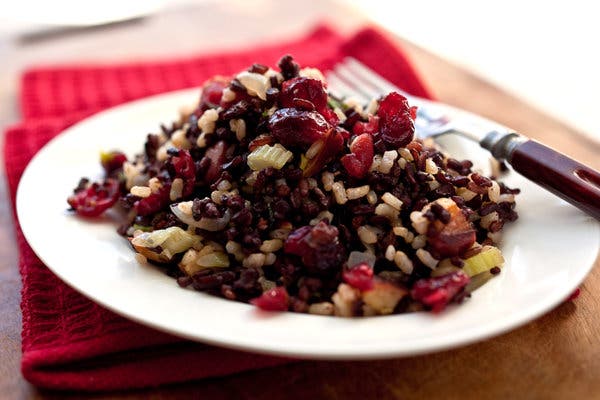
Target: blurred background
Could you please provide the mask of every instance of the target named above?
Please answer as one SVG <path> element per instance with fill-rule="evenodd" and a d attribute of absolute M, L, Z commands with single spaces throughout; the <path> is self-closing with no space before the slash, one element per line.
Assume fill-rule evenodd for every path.
<path fill-rule="evenodd" d="M 342 30 L 350 30 L 366 21 L 375 22 L 401 37 L 481 76 L 577 129 L 594 140 L 600 141 L 600 120 L 596 115 L 596 93 L 600 91 L 600 61 L 594 41 L 600 36 L 600 26 L 595 20 L 594 2 L 580 0 L 543 2 L 518 0 L 483 2 L 464 0 L 443 1 L 367 0 L 241 1 L 196 0 L 94 1 L 55 0 L 51 2 L 21 0 L 17 2 L 2 2 L 0 6 L 0 92 L 2 96 L 1 125 L 13 122 L 18 116 L 10 99 L 17 89 L 19 71 L 26 66 L 77 60 L 130 59 L 155 55 L 186 55 L 261 41 L 275 41 L 286 35 L 300 35 L 320 20 L 331 20 Z M 243 21 L 233 26 L 223 25 L 223 21 Z"/>

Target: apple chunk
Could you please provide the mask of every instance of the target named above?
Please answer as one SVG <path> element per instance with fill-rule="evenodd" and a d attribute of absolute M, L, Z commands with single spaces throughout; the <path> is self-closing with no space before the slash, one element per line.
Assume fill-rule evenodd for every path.
<path fill-rule="evenodd" d="M 472 224 L 465 216 L 461 210 L 452 199 L 445 198 L 437 200 L 424 208 L 424 212 L 432 207 L 434 203 L 442 207 L 448 213 L 450 217 L 446 224 L 439 219 L 437 219 L 430 224 L 427 231 L 428 242 L 433 250 L 443 257 L 451 257 L 460 255 L 470 248 L 476 242 L 476 234 Z"/>

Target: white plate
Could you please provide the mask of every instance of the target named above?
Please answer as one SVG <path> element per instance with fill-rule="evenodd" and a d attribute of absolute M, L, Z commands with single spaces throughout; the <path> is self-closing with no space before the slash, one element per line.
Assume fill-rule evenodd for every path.
<path fill-rule="evenodd" d="M 17 210 L 22 230 L 34 251 L 51 270 L 67 283 L 93 300 L 122 315 L 166 332 L 199 341 L 257 352 L 311 358 L 346 359 L 382 358 L 428 352 L 480 340 L 516 327 L 542 314 L 561 302 L 580 284 L 592 266 L 598 251 L 599 231 L 597 223 L 591 218 L 515 174 L 507 178 L 508 184 L 523 189 L 518 201 L 519 220 L 506 229 L 502 249 L 507 263 L 502 273 L 474 293 L 472 297 L 460 306 L 452 306 L 440 315 L 421 313 L 380 317 L 348 319 L 289 313 L 261 313 L 251 306 L 179 288 L 176 282 L 155 267 L 138 264 L 127 242 L 115 232 L 115 225 L 112 221 L 90 222 L 66 213 L 66 198 L 81 176 L 98 177 L 102 174 L 97 158 L 100 150 L 119 148 L 131 155 L 141 151 L 146 133 L 157 131 L 159 122 L 168 122 L 175 118 L 179 107 L 195 101 L 198 90 L 187 90 L 149 98 L 118 107 L 96 115 L 68 129 L 53 140 L 36 155 L 23 174 L 17 196 Z"/>

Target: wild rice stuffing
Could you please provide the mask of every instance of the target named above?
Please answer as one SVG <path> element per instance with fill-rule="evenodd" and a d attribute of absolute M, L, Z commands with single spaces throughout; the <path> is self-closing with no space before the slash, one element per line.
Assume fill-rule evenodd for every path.
<path fill-rule="evenodd" d="M 392 93 L 364 105 L 349 99 L 338 99 L 327 93 L 322 73 L 314 69 L 301 69 L 291 56 L 283 56 L 276 70 L 257 63 L 231 78 L 218 77 L 204 83 L 198 104 L 169 126 L 162 126 L 160 133 L 148 134 L 143 153 L 128 160 L 122 152 L 102 153 L 101 160 L 107 176 L 97 184 L 83 179 L 68 200 L 72 210 L 83 216 L 97 216 L 113 206 L 123 211 L 125 221 L 118 231 L 129 239 L 136 252 L 136 259 L 162 265 L 181 285 L 233 300 L 252 303 L 265 310 L 292 311 L 322 315 L 353 316 L 401 313 L 416 310 L 441 311 L 448 303 L 461 301 L 470 293 L 470 276 L 497 273 L 504 260 L 495 245 L 504 224 L 516 220 L 514 197 L 519 191 L 473 171 L 471 161 L 451 159 L 438 149 L 413 138 L 416 111 L 401 94 Z"/>

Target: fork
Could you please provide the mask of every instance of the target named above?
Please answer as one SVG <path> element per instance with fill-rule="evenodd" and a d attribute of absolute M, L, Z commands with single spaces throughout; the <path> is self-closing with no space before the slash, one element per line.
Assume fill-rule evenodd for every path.
<path fill-rule="evenodd" d="M 479 143 L 481 147 L 491 152 L 492 156 L 499 160 L 506 160 L 517 172 L 600 221 L 600 173 L 593 169 L 543 144 L 528 138 L 500 124 L 475 114 L 438 102 L 411 95 L 403 91 L 354 58 L 348 57 L 336 65 L 326 75 L 330 92 L 340 98 L 353 97 L 366 104 L 372 99 L 380 97 L 394 90 L 405 96 L 411 105 L 417 106 L 417 117 L 415 121 L 415 134 L 421 138 L 433 138 L 447 134 L 457 134 Z"/>

